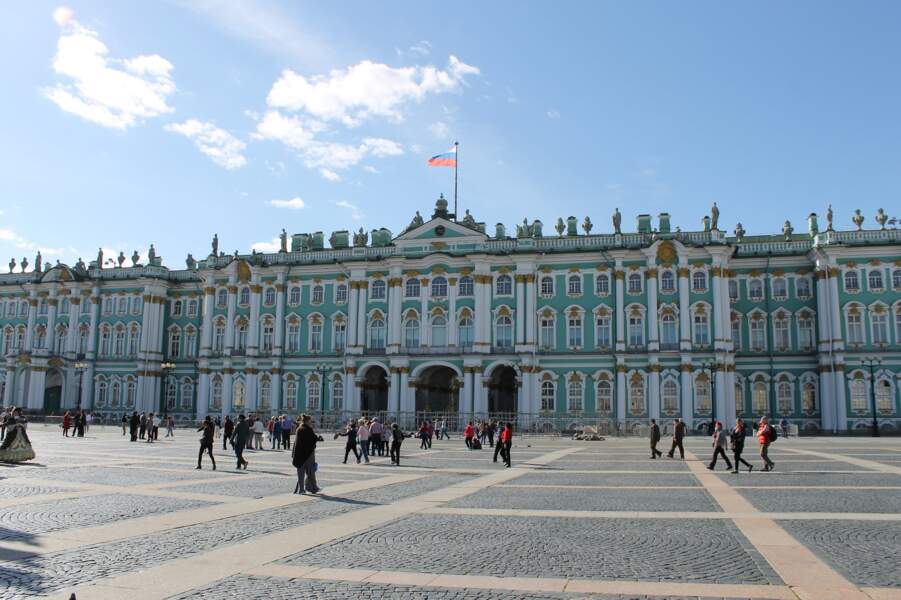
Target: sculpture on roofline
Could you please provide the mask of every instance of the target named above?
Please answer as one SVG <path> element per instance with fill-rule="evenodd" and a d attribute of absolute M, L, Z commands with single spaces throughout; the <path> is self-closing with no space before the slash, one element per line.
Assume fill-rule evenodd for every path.
<path fill-rule="evenodd" d="M 117 258 L 118 266 L 121 269 L 126 259 L 126 257 L 123 252 L 121 250 Z"/>
<path fill-rule="evenodd" d="M 26 257 L 23 257 L 21 263 L 21 271 L 22 273 L 26 272 L 26 270 L 29 264 Z"/>
<path fill-rule="evenodd" d="M 102 246 L 98 251 L 96 262 L 97 266 L 97 268 L 103 268 L 103 260 L 104 256 Z"/>
<path fill-rule="evenodd" d="M 411 230 L 424 224 L 423 218 L 418 210 L 417 210 L 407 229 L 407 230 Z"/>
<path fill-rule="evenodd" d="M 195 270 L 196 265 L 196 261 L 193 257 L 191 253 L 188 253 L 187 257 L 186 258 L 186 265 L 188 270 Z"/>
<path fill-rule="evenodd" d="M 881 229 L 883 230 L 885 229 L 885 225 L 889 217 L 884 212 L 883 208 L 878 208 L 876 216 L 876 220 L 877 224 L 879 224 Z"/>
<path fill-rule="evenodd" d="M 155 266 L 156 252 L 153 244 L 151 242 L 148 252 L 148 262 L 151 266 Z"/>
<path fill-rule="evenodd" d="M 368 235 L 361 226 L 359 232 L 354 234 L 354 238 L 353 240 L 354 246 L 362 247 L 367 245 L 368 241 Z"/>
<path fill-rule="evenodd" d="M 793 233 L 793 228 L 790 221 L 786 220 L 783 226 L 782 230 L 786 241 L 790 240 Z"/>
<path fill-rule="evenodd" d="M 832 205 L 829 203 L 826 214 L 827 224 L 827 231 L 833 231 L 833 214 Z"/>
<path fill-rule="evenodd" d="M 852 218 L 852 222 L 856 225 L 858 231 L 862 230 L 862 225 L 865 219 L 861 213 L 861 209 L 855 209 L 855 213 Z"/>
<path fill-rule="evenodd" d="M 563 236 L 564 231 L 566 230 L 566 226 L 562 218 L 563 217 L 558 217 L 557 222 L 555 226 L 555 230 L 556 230 L 559 236 Z"/>
<path fill-rule="evenodd" d="M 40 251 L 38 251 L 36 256 L 35 263 L 35 272 L 40 272 L 42 263 L 42 256 Z"/>
<path fill-rule="evenodd" d="M 279 237 L 280 241 L 280 250 L 278 250 L 282 253 L 287 253 L 288 250 L 287 245 L 287 234 L 285 229 L 283 228 Z"/>
<path fill-rule="evenodd" d="M 476 227 L 476 222 L 468 209 L 466 209 L 462 222 L 465 225 L 469 227 Z"/>
<path fill-rule="evenodd" d="M 711 211 L 711 230 L 718 230 L 718 221 L 720 213 L 718 208 L 716 202 L 714 202 Z"/>
<path fill-rule="evenodd" d="M 135 250 L 132 255 L 131 258 L 133 268 L 134 267 L 138 266 L 140 258 L 139 254 L 137 250 Z"/>
<path fill-rule="evenodd" d="M 582 227 L 585 232 L 586 235 L 590 235 L 590 233 L 593 227 L 593 223 L 591 221 L 589 216 L 586 216 L 583 222 Z"/>
<path fill-rule="evenodd" d="M 620 211 L 619 211 L 618 206 L 613 213 L 612 220 L 614 228 L 614 232 L 617 234 L 621 234 L 621 223 L 622 219 Z"/>
<path fill-rule="evenodd" d="M 11 273 L 13 272 L 16 265 L 16 261 L 15 258 L 11 258 L 11 259 L 9 263 L 9 272 Z"/>
<path fill-rule="evenodd" d="M 214 234 L 212 242 L 212 250 L 211 254 L 214 256 L 218 256 L 219 254 L 219 242 L 218 235 L 219 234 L 215 233 Z"/>
<path fill-rule="evenodd" d="M 76 274 L 85 275 L 87 272 L 86 266 L 84 262 L 80 256 L 74 267 Z"/>

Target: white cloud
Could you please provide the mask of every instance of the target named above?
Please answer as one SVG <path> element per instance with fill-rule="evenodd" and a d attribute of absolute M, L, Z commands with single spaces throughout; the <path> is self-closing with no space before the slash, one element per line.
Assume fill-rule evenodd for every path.
<path fill-rule="evenodd" d="M 251 249 L 258 252 L 269 253 L 275 253 L 279 251 L 281 247 L 280 243 L 280 239 L 277 237 L 267 242 L 266 241 L 256 242 L 251 245 Z"/>
<path fill-rule="evenodd" d="M 365 138 L 361 147 L 364 148 L 367 153 L 377 157 L 395 156 L 404 154 L 402 147 L 394 141 L 383 138 Z"/>
<path fill-rule="evenodd" d="M 555 109 L 549 109 L 546 114 L 548 118 L 553 119 L 559 119 L 561 115 L 559 111 Z"/>
<path fill-rule="evenodd" d="M 380 116 L 399 121 L 403 119 L 403 108 L 407 103 L 420 101 L 427 95 L 458 91 L 465 83 L 466 76 L 479 74 L 479 68 L 464 63 L 454 56 L 450 56 L 446 69 L 439 69 L 431 65 L 394 68 L 387 65 L 366 60 L 345 69 L 336 69 L 327 74 L 308 78 L 289 69 L 282 72 L 281 76 L 273 85 L 266 100 L 270 107 L 305 113 L 324 121 L 338 121 L 349 127 L 359 125 L 362 121 L 374 116 Z"/>
<path fill-rule="evenodd" d="M 309 122 L 303 122 L 296 116 L 286 116 L 277 111 L 268 111 L 257 124 L 256 131 L 252 137 L 265 140 L 276 140 L 295 150 L 301 150 L 312 144 L 316 131 L 316 125 Z"/>
<path fill-rule="evenodd" d="M 346 201 L 341 200 L 335 203 L 336 206 L 347 209 L 351 212 L 351 218 L 354 220 L 360 220 L 364 217 L 363 213 L 359 209 L 359 207 Z"/>
<path fill-rule="evenodd" d="M 278 208 L 284 208 L 298 210 L 305 208 L 306 204 L 300 197 L 296 197 L 289 199 L 274 199 L 267 202 L 272 206 Z"/>
<path fill-rule="evenodd" d="M 200 121 L 196 119 L 190 119 L 182 123 L 167 124 L 164 128 L 168 131 L 178 133 L 193 141 L 194 145 L 204 154 L 211 158 L 215 163 L 227 169 L 235 169 L 245 166 L 247 161 L 242 153 L 246 146 L 244 142 L 237 138 L 227 131 L 217 127 L 213 123 Z"/>
<path fill-rule="evenodd" d="M 413 54 L 421 56 L 428 56 L 431 52 L 432 47 L 431 43 L 427 40 L 421 40 L 413 45 L 409 47 L 408 51 Z"/>
<path fill-rule="evenodd" d="M 379 174 L 380 172 L 378 169 L 370 165 L 365 165 L 364 167 L 363 165 L 363 170 L 369 173 L 374 174 Z"/>
<path fill-rule="evenodd" d="M 50 247 L 28 239 L 10 228 L 0 228 L 0 242 L 5 242 L 17 250 L 21 250 L 28 253 L 32 253 L 41 252 L 43 261 L 59 259 L 62 260 L 74 254 L 76 250 L 72 248 L 58 247 Z M 30 263 L 35 259 L 32 255 L 26 257 Z M 33 268 L 32 264 L 29 268 L 29 271 Z"/>
<path fill-rule="evenodd" d="M 437 138 L 442 139 L 447 138 L 449 134 L 449 128 L 447 124 L 443 122 L 439 121 L 431 124 L 429 127 L 430 132 Z"/>
<path fill-rule="evenodd" d="M 325 168 L 320 168 L 319 171 L 320 175 L 325 179 L 329 181 L 336 182 L 342 178 L 335 172 Z"/>
<path fill-rule="evenodd" d="M 42 93 L 62 109 L 105 127 L 124 129 L 138 124 L 141 120 L 151 118 L 175 110 L 167 104 L 167 98 L 177 89 L 170 75 L 174 65 L 158 55 L 141 55 L 131 59 L 108 58 L 108 47 L 100 41 L 97 33 L 82 26 L 75 20 L 72 10 L 61 6 L 53 14 L 53 18 L 62 29 L 53 63 L 53 70 L 59 75 L 69 79 L 69 83 L 57 82 L 54 86 L 43 89 Z"/>

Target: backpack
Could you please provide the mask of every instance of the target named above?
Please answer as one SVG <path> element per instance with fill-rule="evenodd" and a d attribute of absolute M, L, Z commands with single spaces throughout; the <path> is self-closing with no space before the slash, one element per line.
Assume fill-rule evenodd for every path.
<path fill-rule="evenodd" d="M 778 438 L 776 431 L 772 426 L 768 426 L 766 433 L 768 442 L 771 443 L 775 442 Z"/>

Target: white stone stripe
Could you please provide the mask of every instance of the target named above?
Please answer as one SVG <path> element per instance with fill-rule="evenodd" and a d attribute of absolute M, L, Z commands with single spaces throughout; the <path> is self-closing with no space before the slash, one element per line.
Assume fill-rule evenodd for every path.
<path fill-rule="evenodd" d="M 820 457 L 851 464 L 882 473 L 901 474 L 901 465 L 895 466 L 870 460 L 852 457 L 839 454 L 815 451 L 790 448 L 785 448 L 786 451 Z"/>
<path fill-rule="evenodd" d="M 756 511 L 723 512 L 703 511 L 612 511 L 533 509 L 504 509 L 461 507 L 437 507 L 421 512 L 433 514 L 505 517 L 570 518 L 593 519 L 679 519 L 702 520 L 742 519 L 773 520 L 832 520 L 901 521 L 901 514 L 893 513 L 828 513 L 806 512 L 777 512 L 767 513 Z M 700 491 L 704 488 L 692 488 Z"/>

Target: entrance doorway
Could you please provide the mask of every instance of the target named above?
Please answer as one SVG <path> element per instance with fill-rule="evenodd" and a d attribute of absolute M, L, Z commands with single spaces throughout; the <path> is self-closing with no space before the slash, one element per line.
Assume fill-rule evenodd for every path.
<path fill-rule="evenodd" d="M 447 366 L 439 365 L 427 368 L 419 375 L 416 389 L 415 406 L 417 412 L 444 412 L 453 413 L 458 411 L 458 390 L 456 372 Z"/>
<path fill-rule="evenodd" d="M 516 370 L 509 366 L 500 366 L 494 369 L 490 377 L 488 399 L 488 410 L 490 414 L 510 414 L 517 412 L 517 395 Z"/>
<path fill-rule="evenodd" d="M 377 366 L 371 366 L 365 373 L 361 391 L 361 410 L 365 413 L 383 412 L 388 410 L 388 376 L 384 368 Z"/>
<path fill-rule="evenodd" d="M 46 373 L 43 403 L 43 411 L 48 414 L 60 412 L 63 379 L 59 369 L 51 369 Z"/>

